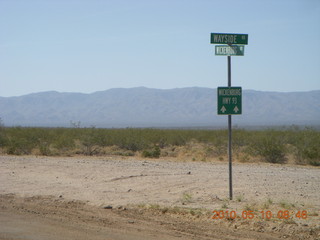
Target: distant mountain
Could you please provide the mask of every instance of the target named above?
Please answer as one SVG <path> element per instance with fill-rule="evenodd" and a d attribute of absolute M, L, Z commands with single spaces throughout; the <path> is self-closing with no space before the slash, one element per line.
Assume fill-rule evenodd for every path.
<path fill-rule="evenodd" d="M 208 88 L 184 88 L 164 90 L 139 87 L 127 89 L 113 89 L 97 92 L 91 94 L 73 93 L 45 92 L 31 94 L 18 97 L 0 97 L 0 117 L 6 126 L 52 126 L 70 127 L 70 121 L 81 122 L 81 127 L 91 126 L 104 127 L 213 127 L 226 125 L 226 116 L 217 116 L 217 90 Z M 249 90 L 243 90 L 242 115 L 233 116 L 233 124 L 240 126 L 263 125 L 320 125 L 320 91 L 282 93 L 278 92 L 265 92 Z"/>

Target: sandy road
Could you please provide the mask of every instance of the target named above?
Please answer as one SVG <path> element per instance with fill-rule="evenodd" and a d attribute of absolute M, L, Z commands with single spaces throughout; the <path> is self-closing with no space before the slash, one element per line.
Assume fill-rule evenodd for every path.
<path fill-rule="evenodd" d="M 130 222 L 125 217 L 119 225 L 115 226 L 111 223 L 102 225 L 101 219 L 95 223 L 82 219 L 80 214 L 77 215 L 77 219 L 68 218 L 61 217 L 62 213 L 55 212 L 55 215 L 60 215 L 58 220 L 46 211 L 46 215 L 40 215 L 44 212 L 29 213 L 18 211 L 12 211 L 12 209 L 1 210 L 0 217 L 0 240 L 7 240 L 21 239 L 26 240 L 55 240 L 59 239 L 92 240 L 136 240 L 145 239 L 156 240 L 165 239 L 172 240 L 181 239 L 182 235 L 162 229 L 145 229 L 140 223 Z M 109 216 L 107 219 L 115 221 L 115 216 Z M 127 227 L 122 223 L 127 223 Z M 80 219 L 84 221 L 79 221 Z"/>
<path fill-rule="evenodd" d="M 227 163 L 179 162 L 162 159 L 156 160 L 117 159 L 111 158 L 61 158 L 0 156 L 0 192 L 1 196 L 0 239 L 43 239 L 51 239 L 40 234 L 50 235 L 61 233 L 56 239 L 140 239 L 277 239 L 284 237 L 295 239 L 320 239 L 319 215 L 320 203 L 320 168 L 263 164 L 234 164 L 234 201 L 228 201 L 228 174 Z M 226 219 L 212 220 L 207 215 L 195 216 L 191 214 L 165 212 L 151 206 L 171 209 L 177 206 L 187 208 L 204 208 L 210 211 L 217 209 L 236 210 L 240 217 L 231 222 Z M 285 222 L 275 217 L 269 221 L 258 217 L 259 211 L 268 210 L 275 214 L 288 208 L 293 214 L 300 210 L 308 211 L 311 215 L 305 220 L 292 215 L 290 221 Z M 258 214 L 253 220 L 241 219 L 241 212 L 247 209 L 253 209 Z M 136 207 L 140 204 L 149 204 L 149 208 Z M 110 211 L 102 208 L 109 205 L 113 207 Z M 35 231 L 40 225 L 43 232 Z M 11 222 L 20 227 L 13 228 Z"/>

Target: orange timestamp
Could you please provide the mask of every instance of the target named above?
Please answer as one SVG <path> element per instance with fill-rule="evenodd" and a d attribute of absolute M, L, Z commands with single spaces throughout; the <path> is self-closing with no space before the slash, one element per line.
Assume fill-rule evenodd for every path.
<path fill-rule="evenodd" d="M 213 213 L 212 219 L 225 219 L 232 220 L 237 218 L 238 217 L 244 219 L 252 219 L 258 217 L 264 219 L 269 219 L 273 218 L 284 219 L 296 218 L 301 219 L 307 219 L 308 215 L 307 211 L 305 210 L 300 210 L 295 212 L 291 212 L 288 210 L 280 210 L 276 212 L 273 212 L 269 210 L 265 211 L 259 211 L 245 210 L 239 213 L 233 210 L 232 211 L 226 210 L 215 210 L 211 213 Z"/>

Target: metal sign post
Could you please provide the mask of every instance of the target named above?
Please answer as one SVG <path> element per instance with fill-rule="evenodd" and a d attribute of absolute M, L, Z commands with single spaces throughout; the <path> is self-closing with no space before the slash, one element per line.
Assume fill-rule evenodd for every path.
<path fill-rule="evenodd" d="M 228 150 L 229 168 L 229 197 L 231 201 L 233 198 L 232 179 L 232 115 L 229 114 L 228 117 Z M 228 56 L 228 87 L 231 87 L 231 56 Z"/>
<path fill-rule="evenodd" d="M 229 44 L 227 45 L 220 45 L 215 47 L 215 55 L 222 56 L 227 56 L 228 64 L 228 87 L 218 87 L 217 100 L 217 109 L 218 115 L 228 115 L 228 149 L 229 171 L 229 197 L 231 201 L 233 198 L 232 171 L 232 115 L 238 115 L 242 113 L 242 91 L 241 87 L 231 87 L 231 56 L 244 56 L 244 45 L 248 45 L 248 34 L 240 34 L 218 33 L 211 33 L 211 44 Z"/>

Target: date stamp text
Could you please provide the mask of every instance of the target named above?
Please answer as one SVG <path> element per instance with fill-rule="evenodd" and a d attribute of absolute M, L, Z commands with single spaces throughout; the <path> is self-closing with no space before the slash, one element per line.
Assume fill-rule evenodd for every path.
<path fill-rule="evenodd" d="M 227 219 L 232 220 L 238 218 L 236 217 L 243 219 L 252 219 L 256 218 L 267 219 L 275 218 L 280 219 L 289 219 L 293 218 L 300 219 L 307 219 L 308 215 L 307 211 L 305 210 L 294 211 L 294 212 L 287 210 L 272 211 L 268 210 L 264 211 L 258 211 L 246 210 L 239 212 L 232 210 L 233 211 L 225 210 L 215 210 L 211 213 L 213 213 L 212 219 Z"/>

